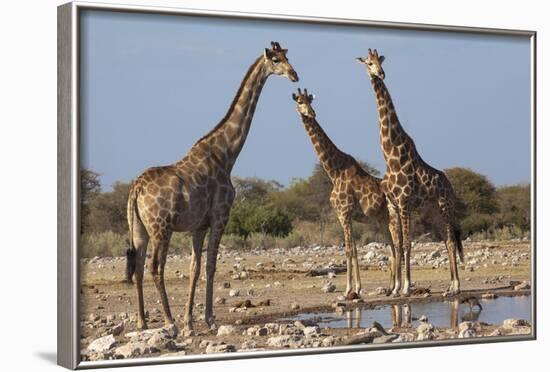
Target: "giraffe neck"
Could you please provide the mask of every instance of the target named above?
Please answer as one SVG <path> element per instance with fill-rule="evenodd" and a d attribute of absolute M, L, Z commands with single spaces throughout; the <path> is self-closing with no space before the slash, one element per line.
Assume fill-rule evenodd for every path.
<path fill-rule="evenodd" d="M 332 180 L 338 176 L 338 172 L 337 161 L 343 153 L 338 149 L 315 119 L 301 115 L 304 126 L 309 136 L 322 167 Z"/>
<path fill-rule="evenodd" d="M 269 75 L 266 70 L 262 55 L 251 66 L 243 79 L 239 88 L 226 114 L 216 127 L 198 141 L 189 152 L 197 151 L 208 152 L 207 157 L 216 158 L 217 163 L 224 168 L 230 173 L 241 150 L 247 137 L 258 100 L 260 96 L 262 89 Z"/>
<path fill-rule="evenodd" d="M 399 146 L 406 142 L 410 142 L 410 138 L 401 125 L 399 121 L 389 92 L 383 80 L 376 77 L 370 79 L 375 93 L 378 111 L 380 136 L 380 140 L 385 159 L 388 160 L 394 147 Z"/>

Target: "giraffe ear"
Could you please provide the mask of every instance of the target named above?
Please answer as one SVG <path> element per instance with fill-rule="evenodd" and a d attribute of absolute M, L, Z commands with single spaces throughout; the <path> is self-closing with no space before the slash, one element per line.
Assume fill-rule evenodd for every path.
<path fill-rule="evenodd" d="M 310 94 L 308 97 L 310 102 L 311 102 L 315 99 L 315 95 L 314 94 Z"/>
<path fill-rule="evenodd" d="M 296 94 L 294 93 L 292 93 L 292 97 L 294 101 L 297 101 L 297 97 L 298 98 Z"/>
<path fill-rule="evenodd" d="M 356 58 L 357 62 L 362 64 L 366 62 L 365 61 L 366 59 L 362 57 L 358 57 Z"/>
<path fill-rule="evenodd" d="M 382 64 L 384 62 L 385 58 L 383 55 L 381 57 L 380 55 L 378 59 L 380 64 Z"/>

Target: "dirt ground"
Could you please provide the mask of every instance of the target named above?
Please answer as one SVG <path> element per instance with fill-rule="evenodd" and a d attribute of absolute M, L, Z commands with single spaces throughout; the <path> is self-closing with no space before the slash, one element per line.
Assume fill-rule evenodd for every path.
<path fill-rule="evenodd" d="M 277 323 L 280 319 L 304 312 L 333 311 L 336 302 L 347 310 L 356 307 L 370 307 L 385 304 L 440 300 L 450 280 L 450 272 L 443 243 L 416 244 L 413 248 L 412 280 L 416 289 L 427 289 L 407 298 L 394 298 L 379 294 L 382 288 L 389 285 L 389 271 L 387 265 L 388 248 L 372 243 L 367 246 L 358 248 L 363 288 L 360 301 L 345 301 L 342 297 L 345 286 L 345 272 L 340 272 L 345 259 L 343 249 L 336 247 L 300 247 L 289 249 L 238 251 L 220 250 L 215 278 L 214 295 L 215 300 L 214 312 L 218 326 L 232 325 L 238 329 L 225 336 L 217 336 L 217 331 L 208 329 L 202 318 L 204 308 L 205 282 L 204 259 L 195 299 L 194 318 L 195 335 L 187 338 L 182 332 L 176 337 L 177 347 L 153 352 L 144 356 L 197 354 L 206 352 L 209 340 L 234 345 L 239 349 L 247 342 L 247 349 L 272 349 L 278 347 L 266 341 L 270 336 L 247 335 L 247 329 L 256 325 L 261 328 L 267 323 Z M 81 285 L 80 300 L 81 322 L 81 348 L 85 349 L 93 340 L 110 333 L 109 329 L 123 322 L 123 331 L 115 336 L 118 345 L 128 341 L 127 334 L 136 330 L 137 297 L 135 287 L 122 282 L 125 277 L 125 257 L 101 258 L 81 259 Z M 514 290 L 514 285 L 531 279 L 531 254 L 530 241 L 502 241 L 464 242 L 466 258 L 459 271 L 463 296 L 493 293 L 501 295 L 530 294 L 529 286 Z M 167 291 L 177 328 L 181 329 L 188 287 L 188 271 L 190 255 L 170 255 L 165 270 Z M 160 300 L 150 276 L 147 272 L 144 285 L 145 308 L 149 315 L 148 328 L 161 328 L 163 324 Z M 303 343 L 300 347 L 333 345 L 357 335 L 360 329 L 354 328 L 322 329 L 316 343 Z M 494 335 L 499 325 L 484 324 L 482 330 L 478 329 L 476 336 Z M 310 270 L 332 268 L 336 274 L 309 276 Z M 325 293 L 323 288 L 329 281 L 335 285 L 335 291 Z M 253 307 L 242 308 L 238 305 L 249 299 Z M 450 334 L 447 330 L 439 330 L 441 335 Z M 332 335 L 336 340 L 321 341 Z M 269 306 L 258 305 L 269 299 Z M 235 290 L 240 293 L 236 296 L 231 296 Z"/>

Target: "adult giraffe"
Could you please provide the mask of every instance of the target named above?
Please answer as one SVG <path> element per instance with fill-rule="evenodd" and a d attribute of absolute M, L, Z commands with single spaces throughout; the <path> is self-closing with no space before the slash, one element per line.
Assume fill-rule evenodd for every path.
<path fill-rule="evenodd" d="M 360 270 L 357 255 L 357 251 L 352 232 L 352 220 L 365 223 L 376 221 L 384 230 L 386 237 L 397 238 L 398 226 L 390 225 L 388 234 L 388 214 L 385 197 L 380 186 L 381 179 L 373 176 L 364 170 L 355 158 L 339 149 L 331 140 L 316 120 L 316 113 L 312 106 L 314 97 L 305 89 L 303 93 L 298 87 L 298 94 L 293 93 L 292 97 L 296 103 L 296 109 L 299 114 L 321 164 L 331 181 L 332 187 L 330 202 L 336 213 L 344 233 L 347 268 L 346 277 L 346 297 L 352 292 L 352 276 L 355 282 L 355 293 L 359 295 L 361 290 Z M 390 290 L 391 292 L 396 284 L 395 262 L 401 259 L 399 249 L 395 249 L 390 241 L 391 252 L 390 265 L 391 277 Z"/>
<path fill-rule="evenodd" d="M 150 239 L 153 251 L 150 271 L 161 299 L 165 324 L 173 324 L 164 282 L 164 271 L 168 247 L 172 233 L 186 231 L 192 234 L 192 253 L 188 297 L 184 320 L 184 331 L 192 330 L 192 313 L 195 290 L 200 271 L 201 254 L 206 233 L 210 229 L 207 251 L 206 270 L 207 274 L 205 310 L 205 320 L 209 327 L 215 328 L 212 302 L 214 277 L 219 243 L 226 225 L 235 194 L 231 179 L 231 171 L 247 137 L 260 93 L 268 77 L 273 74 L 285 76 L 294 82 L 298 80 L 298 76 L 286 57 L 287 49 L 282 49 L 278 42 L 271 42 L 271 46 L 250 66 L 224 118 L 207 134 L 199 140 L 182 159 L 171 165 L 149 168 L 134 181 L 130 191 L 127 210 L 131 247 L 127 252 L 127 278 L 130 283 L 135 274 L 138 300 L 138 329 L 147 328 L 144 312 L 143 287 L 143 277 L 147 246 Z"/>
<path fill-rule="evenodd" d="M 384 56 L 379 56 L 377 51 L 372 52 L 369 48 L 367 57 L 357 57 L 358 61 L 366 66 L 376 98 L 379 120 L 380 140 L 386 164 L 386 173 L 381 184 L 383 190 L 387 197 L 390 220 L 398 220 L 401 227 L 401 245 L 403 252 L 405 271 L 405 276 L 402 293 L 407 297 L 410 293 L 410 254 L 411 249 L 410 234 L 410 220 L 412 210 L 422 207 L 432 206 L 431 210 L 439 212 L 439 216 L 442 220 L 447 238 L 446 243 L 449 258 L 451 281 L 447 294 L 456 295 L 461 291 L 456 258 L 457 251 L 463 262 L 463 250 L 460 229 L 455 219 L 455 194 L 450 182 L 444 173 L 430 166 L 421 158 L 412 139 L 405 131 L 399 121 L 389 92 L 384 82 L 385 73 L 381 66 L 384 60 Z M 396 263 L 396 270 L 401 271 L 401 261 Z M 393 290 L 395 296 L 399 295 L 399 286 Z"/>

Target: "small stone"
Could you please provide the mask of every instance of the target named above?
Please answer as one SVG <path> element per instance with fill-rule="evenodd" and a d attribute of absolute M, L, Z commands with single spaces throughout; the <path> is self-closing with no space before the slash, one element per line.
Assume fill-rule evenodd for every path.
<path fill-rule="evenodd" d="M 125 358 L 136 357 L 161 351 L 153 346 L 148 345 L 143 342 L 130 342 L 126 344 L 116 348 L 114 352 L 115 357 Z"/>
<path fill-rule="evenodd" d="M 498 296 L 496 294 L 492 293 L 485 293 L 481 295 L 482 299 L 489 300 L 493 300 L 497 298 Z"/>
<path fill-rule="evenodd" d="M 221 325 L 218 329 L 217 336 L 224 336 L 233 335 L 237 333 L 237 329 L 235 326 L 231 325 Z"/>
<path fill-rule="evenodd" d="M 257 329 L 255 333 L 258 336 L 267 336 L 269 333 L 269 329 L 265 327 L 260 327 L 262 328 Z"/>
<path fill-rule="evenodd" d="M 416 338 L 418 341 L 431 340 L 435 338 L 434 329 L 433 325 L 429 323 L 424 323 L 423 321 L 417 328 L 417 338 Z"/>
<path fill-rule="evenodd" d="M 336 285 L 331 282 L 327 282 L 324 286 L 323 284 L 322 291 L 325 293 L 331 293 L 335 291 L 336 289 Z"/>
<path fill-rule="evenodd" d="M 318 326 L 308 326 L 303 329 L 303 332 L 306 337 L 311 337 L 318 336 L 320 332 L 320 330 Z"/>
<path fill-rule="evenodd" d="M 241 349 L 247 350 L 250 349 L 256 349 L 257 347 L 257 343 L 253 340 L 246 340 L 248 341 L 244 341 L 241 345 Z"/>
<path fill-rule="evenodd" d="M 300 307 L 297 303 L 293 302 L 294 303 L 291 303 L 290 307 L 292 310 L 296 310 L 300 309 Z"/>
<path fill-rule="evenodd" d="M 374 338 L 373 343 L 374 344 L 390 343 L 397 339 L 400 336 L 396 334 L 390 334 L 388 335 L 384 335 Z"/>
<path fill-rule="evenodd" d="M 282 336 L 277 336 L 269 338 L 267 342 L 267 345 L 271 347 L 275 347 L 279 348 L 284 347 L 299 347 L 302 343 L 302 339 L 303 338 L 298 335 L 280 335 Z"/>
<path fill-rule="evenodd" d="M 216 353 L 220 353 L 235 352 L 236 350 L 235 346 L 231 344 L 227 344 L 221 343 L 223 344 L 216 344 L 218 345 L 211 344 L 207 346 L 205 352 L 208 354 Z"/>
<path fill-rule="evenodd" d="M 91 313 L 89 316 L 89 321 L 94 322 L 98 321 L 99 319 L 100 321 L 100 316 L 94 313 Z"/>
<path fill-rule="evenodd" d="M 237 289 L 231 289 L 229 293 L 229 296 L 232 297 L 236 297 L 240 295 L 240 291 Z"/>
<path fill-rule="evenodd" d="M 459 324 L 458 327 L 459 332 L 458 337 L 461 338 L 468 338 L 475 337 L 476 335 L 476 331 L 474 327 L 474 323 L 467 321 Z"/>
<path fill-rule="evenodd" d="M 508 319 L 504 320 L 503 325 L 502 325 L 504 329 L 512 329 L 520 327 L 530 327 L 530 323 L 526 320 L 522 319 L 515 319 L 511 318 L 513 319 Z"/>
<path fill-rule="evenodd" d="M 530 285 L 530 283 L 526 281 L 523 282 L 514 286 L 514 290 L 517 291 L 523 290 L 527 290 L 531 288 Z"/>
<path fill-rule="evenodd" d="M 110 328 L 109 333 L 115 336 L 119 336 L 124 330 L 124 324 L 122 323 L 120 323 Z"/>
<path fill-rule="evenodd" d="M 88 353 L 89 352 L 103 352 L 107 351 L 116 345 L 116 341 L 113 335 L 108 335 L 103 337 L 102 337 L 95 340 L 91 342 L 87 348 Z"/>
<path fill-rule="evenodd" d="M 333 336 L 328 336 L 323 339 L 321 345 L 325 347 L 329 347 L 334 345 L 336 341 L 335 337 Z"/>
<path fill-rule="evenodd" d="M 226 299 L 222 297 L 216 297 L 214 301 L 214 304 L 217 305 L 222 305 L 226 303 Z"/>

